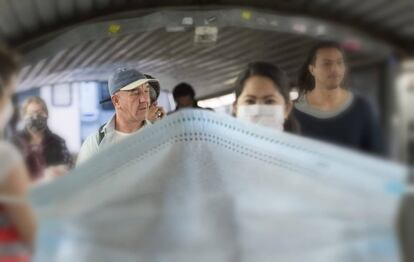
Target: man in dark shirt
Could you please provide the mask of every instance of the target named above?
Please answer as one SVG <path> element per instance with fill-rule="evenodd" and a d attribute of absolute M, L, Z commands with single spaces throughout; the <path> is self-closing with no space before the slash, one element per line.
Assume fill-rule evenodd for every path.
<path fill-rule="evenodd" d="M 300 72 L 298 84 L 299 90 L 299 98 L 295 104 L 294 115 L 300 123 L 301 129 L 301 133 L 306 136 L 338 144 L 370 153 L 378 154 L 382 154 L 382 149 L 381 132 L 379 122 L 367 101 L 344 88 L 343 83 L 347 71 L 344 54 L 344 52 L 339 43 L 328 41 L 324 41 L 315 46 L 311 51 Z"/>
<path fill-rule="evenodd" d="M 173 113 L 185 108 L 204 109 L 213 110 L 209 108 L 201 108 L 198 104 L 196 99 L 195 98 L 195 92 L 193 88 L 190 84 L 186 83 L 183 82 L 174 87 L 173 94 L 174 100 L 176 104 L 176 110 L 170 113 Z"/>

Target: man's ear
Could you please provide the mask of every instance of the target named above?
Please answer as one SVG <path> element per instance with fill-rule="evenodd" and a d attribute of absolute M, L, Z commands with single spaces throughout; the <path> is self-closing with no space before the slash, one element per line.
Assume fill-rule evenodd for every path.
<path fill-rule="evenodd" d="M 289 100 L 285 107 L 285 116 L 284 114 L 285 119 L 287 119 L 291 113 L 293 108 L 293 102 Z"/>
<path fill-rule="evenodd" d="M 119 97 L 117 95 L 113 95 L 111 98 L 111 100 L 113 104 L 113 105 L 115 108 L 119 108 L 120 103 L 119 102 Z"/>

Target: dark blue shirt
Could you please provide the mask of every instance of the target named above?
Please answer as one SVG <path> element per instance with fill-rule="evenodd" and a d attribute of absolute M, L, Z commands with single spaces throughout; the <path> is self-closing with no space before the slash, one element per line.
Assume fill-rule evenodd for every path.
<path fill-rule="evenodd" d="M 379 154 L 383 154 L 383 148 L 381 136 L 381 132 L 379 122 L 370 105 L 366 100 L 358 96 L 353 96 L 352 101 L 345 109 L 336 115 L 331 117 L 319 117 L 305 111 L 302 107 L 295 105 L 293 112 L 301 127 L 301 134 L 308 137 L 318 139 L 370 153 Z"/>

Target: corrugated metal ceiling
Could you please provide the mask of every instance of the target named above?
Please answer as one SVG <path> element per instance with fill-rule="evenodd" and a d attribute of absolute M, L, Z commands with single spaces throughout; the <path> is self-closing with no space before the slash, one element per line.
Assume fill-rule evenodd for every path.
<path fill-rule="evenodd" d="M 43 54 L 27 60 L 27 64 L 22 73 L 21 90 L 38 86 L 63 82 L 91 80 L 105 80 L 115 67 L 122 65 L 134 66 L 161 79 L 164 88 L 169 89 L 179 81 L 192 82 L 197 89 L 199 96 L 207 96 L 225 91 L 231 88 L 231 82 L 246 63 L 256 60 L 265 60 L 275 62 L 285 69 L 293 79 L 307 49 L 317 39 L 310 34 L 303 34 L 278 30 L 271 31 L 246 24 L 219 27 L 218 42 L 213 46 L 199 46 L 194 44 L 194 31 L 170 32 L 164 27 L 151 27 L 152 20 L 143 20 L 147 28 L 139 30 L 130 25 L 131 29 L 112 36 L 94 37 L 94 31 L 100 31 L 98 26 L 83 29 L 91 36 L 84 39 L 85 32 L 75 31 L 79 26 L 103 24 L 106 31 L 108 25 L 107 21 L 118 21 L 159 12 L 160 8 L 167 6 L 176 10 L 219 10 L 237 6 L 242 10 L 252 6 L 268 12 L 275 11 L 284 14 L 317 17 L 343 25 L 347 25 L 400 52 L 408 54 L 412 52 L 411 46 L 414 42 L 414 0 L 372 0 L 363 2 L 355 0 L 330 1 L 324 0 L 258 1 L 181 1 L 88 0 L 0 0 L 0 38 L 20 48 L 28 59 L 34 53 Z M 377 48 L 373 46 L 368 50 L 350 53 L 350 61 L 355 64 L 363 62 L 385 59 L 379 51 L 379 57 L 371 52 Z M 48 47 L 54 41 L 55 48 Z M 75 39 L 72 43 L 69 39 Z"/>
<path fill-rule="evenodd" d="M 23 44 L 43 34 L 81 22 L 96 18 L 132 10 L 138 10 L 163 7 L 214 6 L 240 6 L 251 7 L 293 14 L 307 15 L 326 19 L 359 28 L 364 31 L 379 38 L 383 38 L 402 48 L 412 49 L 411 45 L 414 40 L 414 0 L 372 0 L 368 1 L 350 0 L 335 1 L 331 0 L 267 0 L 245 1 L 226 0 L 206 1 L 201 0 L 195 1 L 182 1 L 172 0 L 166 1 L 154 0 L 150 1 L 134 0 L 12 0 L 0 0 L 0 37 L 14 43 Z"/>
<path fill-rule="evenodd" d="M 251 29 L 235 28 L 226 28 L 220 31 L 218 42 L 212 46 L 200 46 L 192 44 L 194 36 L 192 31 L 176 33 L 167 32 L 163 29 L 139 34 L 131 34 L 103 40 L 92 40 L 60 52 L 56 55 L 42 60 L 34 66 L 29 67 L 24 70 L 21 88 L 27 88 L 55 83 L 76 81 L 101 80 L 105 81 L 114 69 L 122 65 L 127 65 L 151 74 L 160 79 L 164 89 L 170 89 L 180 81 L 187 81 L 193 84 L 197 90 L 200 97 L 227 91 L 232 88 L 232 81 L 247 63 L 256 60 L 263 60 L 275 62 L 288 72 L 292 80 L 295 79 L 297 69 L 306 53 L 308 47 L 314 43 L 315 39 L 299 35 L 276 33 Z M 356 53 L 351 55 L 350 62 L 366 61 L 370 56 Z"/>

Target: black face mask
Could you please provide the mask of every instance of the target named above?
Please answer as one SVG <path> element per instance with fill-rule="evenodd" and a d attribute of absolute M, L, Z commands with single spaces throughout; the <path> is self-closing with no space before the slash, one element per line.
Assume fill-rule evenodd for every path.
<path fill-rule="evenodd" d="M 25 121 L 26 127 L 29 131 L 36 132 L 41 132 L 47 129 L 47 118 L 43 116 L 37 115 L 29 117 Z"/>

